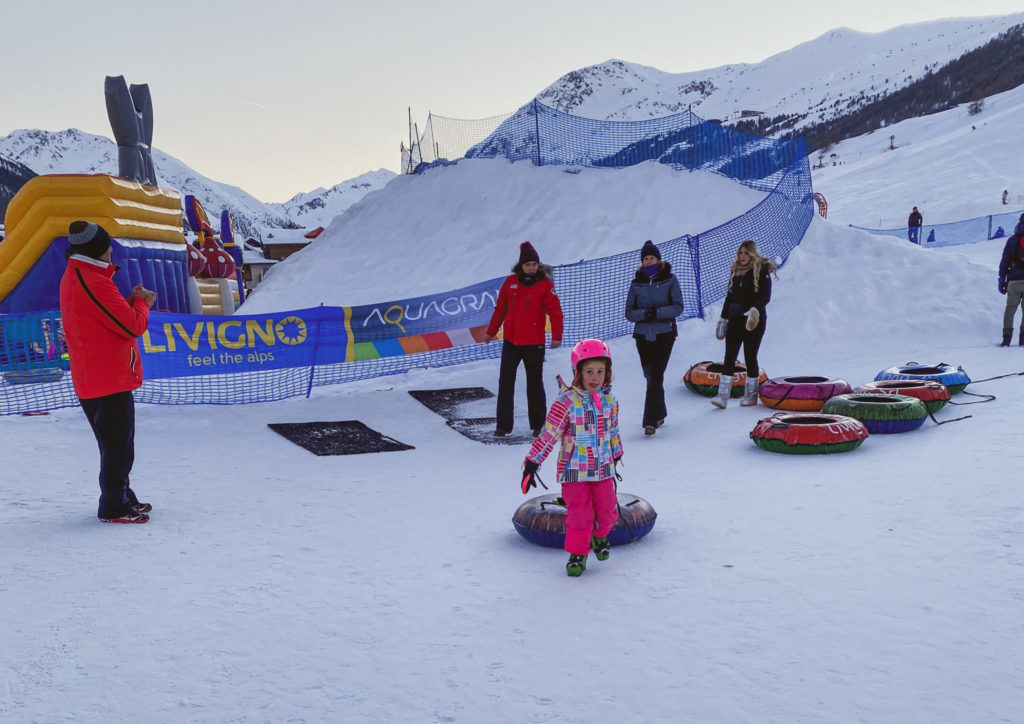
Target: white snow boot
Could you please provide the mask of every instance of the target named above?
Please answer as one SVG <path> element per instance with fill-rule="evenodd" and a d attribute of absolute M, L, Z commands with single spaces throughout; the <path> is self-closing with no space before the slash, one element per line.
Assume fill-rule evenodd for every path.
<path fill-rule="evenodd" d="M 711 404 L 721 409 L 725 409 L 731 395 L 732 385 L 732 375 L 721 373 L 717 396 L 711 399 Z"/>
<path fill-rule="evenodd" d="M 748 376 L 745 381 L 744 394 L 740 402 L 741 406 L 753 406 L 758 403 L 759 381 L 757 377 L 752 378 Z"/>

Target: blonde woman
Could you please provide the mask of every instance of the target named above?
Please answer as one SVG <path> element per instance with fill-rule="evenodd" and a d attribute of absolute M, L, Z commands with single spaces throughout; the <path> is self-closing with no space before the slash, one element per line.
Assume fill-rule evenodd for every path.
<path fill-rule="evenodd" d="M 725 409 L 731 393 L 734 365 L 742 345 L 747 377 L 741 406 L 750 406 L 757 403 L 759 369 L 757 355 L 766 327 L 766 307 L 771 298 L 772 284 L 771 275 L 777 276 L 775 263 L 761 255 L 754 240 L 746 240 L 739 245 L 731 270 L 728 292 L 723 303 L 722 314 L 716 328 L 716 337 L 726 340 L 725 357 L 717 396 L 712 399 L 712 405 Z"/>

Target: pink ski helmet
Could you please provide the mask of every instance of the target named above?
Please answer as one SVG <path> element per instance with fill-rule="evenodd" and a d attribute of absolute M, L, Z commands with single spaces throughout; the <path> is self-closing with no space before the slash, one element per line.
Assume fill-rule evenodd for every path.
<path fill-rule="evenodd" d="M 571 353 L 571 362 L 574 372 L 578 367 L 579 363 L 588 359 L 595 358 L 607 358 L 609 367 L 611 364 L 611 354 L 606 344 L 600 340 L 596 339 L 587 339 L 578 343 L 573 349 Z"/>

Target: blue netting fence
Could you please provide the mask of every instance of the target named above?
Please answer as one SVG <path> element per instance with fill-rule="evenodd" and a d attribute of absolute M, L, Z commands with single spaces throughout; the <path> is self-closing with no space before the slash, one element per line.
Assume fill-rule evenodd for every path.
<path fill-rule="evenodd" d="M 663 117 L 638 121 L 608 121 L 589 119 L 562 112 L 534 99 L 513 113 L 477 121 L 464 121 L 430 114 L 422 136 L 410 149 L 404 149 L 403 167 L 417 172 L 461 158 L 505 158 L 511 161 L 529 161 L 537 165 L 565 165 L 602 168 L 621 168 L 648 161 L 663 163 L 679 170 L 703 170 L 722 174 L 759 190 L 771 191 L 794 164 L 804 164 L 807 156 L 805 140 L 801 138 L 782 141 L 740 132 L 703 119 L 689 111 Z"/>
<path fill-rule="evenodd" d="M 941 247 L 966 244 L 998 238 L 1003 238 L 1012 234 L 1022 215 L 1021 211 L 1013 211 L 942 224 L 925 224 L 920 229 L 918 243 L 926 247 Z M 851 225 L 851 227 L 876 235 L 894 236 L 903 239 L 910 239 L 910 229 L 903 227 L 888 229 L 874 229 Z"/>
<path fill-rule="evenodd" d="M 723 129 L 687 113 L 649 121 L 597 124 L 530 103 L 533 110 L 487 121 L 495 128 L 483 139 L 464 138 L 465 156 L 492 157 L 501 149 L 522 160 L 531 160 L 540 136 L 539 162 L 614 167 L 654 160 L 682 169 L 697 168 L 723 174 L 766 192 L 763 199 L 746 213 L 706 232 L 655 241 L 681 283 L 685 308 L 679 320 L 703 316 L 706 307 L 725 298 L 729 268 L 740 241 L 754 238 L 764 254 L 782 264 L 801 240 L 814 213 L 810 171 L 803 141 L 774 141 Z M 440 310 L 452 305 L 464 289 L 427 299 L 406 300 L 377 305 L 382 309 L 403 308 L 406 319 L 419 318 L 415 344 L 447 335 L 447 348 L 419 351 L 405 339 L 380 339 L 398 334 L 392 325 L 381 324 L 372 334 L 352 323 L 355 308 L 328 308 L 303 330 L 303 345 L 310 350 L 307 361 L 277 368 L 243 369 L 229 373 L 149 378 L 135 394 L 138 402 L 161 404 L 234 404 L 272 401 L 309 394 L 313 387 L 404 372 L 410 369 L 445 366 L 499 357 L 500 343 L 474 344 L 467 330 L 454 331 L 453 319 L 442 316 L 429 324 L 423 306 Z M 0 414 L 25 413 L 78 405 L 71 383 L 58 312 L 50 311 L 0 317 Z M 565 316 L 564 342 L 569 345 L 588 337 L 611 338 L 632 333 L 632 325 L 624 317 L 625 298 L 638 261 L 635 248 L 617 255 L 556 267 L 553 274 Z M 237 335 L 223 331 L 233 318 L 209 318 L 209 331 L 181 336 L 196 346 L 220 340 L 221 349 Z M 443 136 L 433 116 L 428 128 L 435 149 L 459 148 L 449 137 L 459 125 L 451 125 Z M 486 324 L 492 307 L 459 317 L 458 327 Z M 157 312 L 150 318 L 150 329 L 175 326 Z M 361 357 L 358 349 L 375 348 L 370 358 Z M 261 342 L 250 335 L 250 355 Z M 173 354 L 190 353 L 182 343 Z M 495 293 L 502 278 L 490 281 Z"/>

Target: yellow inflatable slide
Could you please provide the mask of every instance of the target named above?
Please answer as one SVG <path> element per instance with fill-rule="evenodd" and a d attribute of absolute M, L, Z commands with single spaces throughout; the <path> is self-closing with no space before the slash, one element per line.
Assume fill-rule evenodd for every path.
<path fill-rule="evenodd" d="M 113 238 L 149 240 L 185 244 L 180 196 L 176 190 L 147 186 L 117 177 L 102 175 L 46 175 L 33 178 L 23 186 L 9 203 L 5 218 L 6 238 L 0 244 L 0 302 L 10 293 L 39 259 L 54 239 L 66 235 L 69 224 L 75 220 L 91 221 L 104 227 Z"/>

